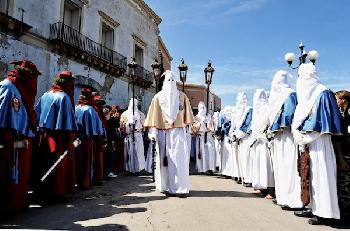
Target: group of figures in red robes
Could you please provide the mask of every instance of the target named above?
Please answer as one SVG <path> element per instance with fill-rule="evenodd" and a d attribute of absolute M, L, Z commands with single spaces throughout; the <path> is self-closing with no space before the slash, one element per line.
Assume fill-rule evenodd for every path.
<path fill-rule="evenodd" d="M 46 201 L 86 188 L 93 184 L 99 184 L 107 176 L 114 177 L 117 170 L 123 170 L 123 158 L 116 158 L 116 155 L 123 157 L 123 148 L 116 150 L 116 146 L 123 145 L 122 139 L 117 134 L 119 113 L 118 106 L 104 106 L 106 101 L 92 88 L 86 87 L 82 89 L 78 102 L 74 105 L 74 78 L 72 72 L 67 70 L 58 73 L 51 88 L 40 98 L 38 103 L 34 106 L 37 93 L 37 84 L 38 78 L 41 74 L 34 63 L 28 60 L 13 62 L 14 68 L 0 84 L 0 217 L 6 217 L 16 214 L 28 206 L 28 191 L 31 190 L 36 198 Z"/>

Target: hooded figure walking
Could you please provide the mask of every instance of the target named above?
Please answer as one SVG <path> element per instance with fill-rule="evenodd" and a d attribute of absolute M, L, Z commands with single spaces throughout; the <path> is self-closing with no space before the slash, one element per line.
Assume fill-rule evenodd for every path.
<path fill-rule="evenodd" d="M 186 197 L 189 192 L 189 163 L 190 153 L 188 141 L 189 126 L 193 123 L 193 115 L 189 100 L 185 94 L 179 91 L 176 86 L 176 81 L 173 72 L 168 70 L 164 74 L 165 77 L 162 90 L 153 97 L 144 126 L 149 128 L 149 138 L 157 143 L 157 149 L 155 173 L 155 180 L 156 188 L 166 194 L 175 194 L 180 197 Z"/>

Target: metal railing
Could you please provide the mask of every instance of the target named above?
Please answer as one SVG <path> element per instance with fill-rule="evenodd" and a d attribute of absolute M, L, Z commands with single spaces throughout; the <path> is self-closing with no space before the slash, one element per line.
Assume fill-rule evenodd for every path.
<path fill-rule="evenodd" d="M 135 75 L 140 78 L 141 78 L 146 81 L 151 82 L 153 81 L 152 74 L 151 72 L 147 70 L 143 67 L 141 66 L 137 66 L 135 71 Z"/>
<path fill-rule="evenodd" d="M 96 42 L 80 33 L 80 32 L 61 22 L 58 22 L 50 25 L 50 40 L 59 40 L 72 46 L 80 49 L 84 51 L 89 54 L 101 59 L 126 70 L 127 68 L 127 58 L 119 53 L 104 46 Z"/>

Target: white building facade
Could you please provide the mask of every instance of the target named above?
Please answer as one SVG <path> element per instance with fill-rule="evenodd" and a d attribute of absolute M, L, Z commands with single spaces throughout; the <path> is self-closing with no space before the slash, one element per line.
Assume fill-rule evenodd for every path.
<path fill-rule="evenodd" d="M 75 100 L 78 97 L 82 86 L 88 85 L 99 91 L 109 105 L 116 104 L 123 108 L 127 107 L 128 102 L 132 95 L 132 85 L 128 75 L 127 63 L 131 62 L 131 57 L 135 57 L 138 66 L 136 73 L 135 95 L 140 101 L 142 111 L 146 111 L 155 92 L 151 70 L 151 64 L 158 55 L 159 45 L 158 41 L 160 18 L 143 0 L 0 0 L 0 20 L 1 24 L 0 51 L 0 73 L 3 78 L 12 67 L 8 64 L 14 60 L 28 59 L 34 62 L 43 73 L 39 78 L 38 93 L 38 98 L 50 87 L 55 76 L 61 70 L 71 70 L 76 76 L 76 83 Z"/>

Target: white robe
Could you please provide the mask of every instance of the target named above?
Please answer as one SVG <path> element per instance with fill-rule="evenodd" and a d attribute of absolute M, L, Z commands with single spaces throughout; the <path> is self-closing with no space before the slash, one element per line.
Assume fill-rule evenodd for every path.
<path fill-rule="evenodd" d="M 153 173 L 152 166 L 153 159 L 152 146 L 152 142 L 150 142 L 147 152 L 147 154 L 145 164 L 145 171 L 149 173 Z"/>
<path fill-rule="evenodd" d="M 222 164 L 222 175 L 233 177 L 233 162 L 232 147 L 232 143 L 229 142 L 230 138 L 228 136 L 224 136 L 224 139 L 222 143 L 221 151 L 222 159 L 221 158 Z"/>
<path fill-rule="evenodd" d="M 199 132 L 196 138 L 196 167 L 198 172 L 203 173 L 204 173 L 210 170 L 213 171 L 215 170 L 215 152 L 214 139 L 211 133 L 209 131 L 207 134 L 207 141 L 205 144 L 205 137 L 204 139 L 205 133 L 203 132 Z M 201 155 L 201 159 L 199 159 L 200 153 Z"/>
<path fill-rule="evenodd" d="M 292 134 L 288 129 L 284 129 L 281 131 L 276 132 L 273 141 L 273 161 L 275 184 L 275 192 L 276 196 L 277 204 L 282 205 L 286 205 L 292 208 L 301 208 L 302 204 L 300 196 L 301 191 L 300 178 L 298 170 L 298 148 L 294 141 Z"/>
<path fill-rule="evenodd" d="M 135 132 L 134 135 L 134 141 L 133 141 L 131 129 L 128 122 L 125 125 L 126 131 L 126 135 L 124 141 L 124 150 L 125 170 L 129 172 L 134 173 L 139 172 L 145 168 L 145 160 L 144 151 L 143 136 L 142 132 Z M 143 128 L 139 120 L 138 119 L 135 126 L 135 130 L 139 130 Z"/>
<path fill-rule="evenodd" d="M 255 144 L 254 144 L 250 150 L 251 154 L 251 157 L 253 162 L 251 172 L 252 170 L 252 187 L 255 189 L 266 189 L 270 187 L 274 187 L 274 180 L 272 160 L 270 153 L 270 151 L 268 145 L 268 141 L 265 139 L 258 139 Z"/>
<path fill-rule="evenodd" d="M 239 151 L 238 147 L 239 147 L 237 142 L 233 142 L 231 146 L 233 148 L 231 149 L 232 155 L 232 159 L 233 177 L 237 177 L 240 178 L 242 177 L 242 173 L 241 168 L 239 161 Z"/>
<path fill-rule="evenodd" d="M 215 153 L 216 161 L 215 159 L 215 163 L 216 169 L 217 167 L 220 173 L 221 171 L 221 142 L 218 138 L 214 137 Z"/>
<path fill-rule="evenodd" d="M 155 172 L 155 180 L 156 188 L 162 192 L 166 191 L 173 194 L 178 193 L 189 193 L 189 163 L 190 153 L 186 128 L 174 128 L 166 130 L 158 130 L 156 135 L 157 145 L 156 165 Z M 168 166 L 164 166 L 164 156 L 168 157 L 167 158 Z"/>
<path fill-rule="evenodd" d="M 243 182 L 246 183 L 252 183 L 252 168 L 253 162 L 251 157 L 250 148 L 250 135 L 246 134 L 247 135 L 242 138 L 241 138 L 238 149 L 239 161 L 241 168 L 242 173 L 241 174 L 243 178 Z"/>
<path fill-rule="evenodd" d="M 323 134 L 309 144 L 310 164 L 310 182 L 311 186 L 310 190 L 311 194 L 311 200 L 309 205 L 314 215 L 325 218 L 331 218 L 340 219 L 340 213 L 338 204 L 337 187 L 337 171 L 336 160 L 334 151 L 331 139 L 331 135 L 327 134 Z M 316 132 L 311 133 L 303 134 L 303 136 L 314 136 Z"/>

